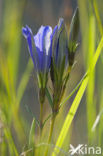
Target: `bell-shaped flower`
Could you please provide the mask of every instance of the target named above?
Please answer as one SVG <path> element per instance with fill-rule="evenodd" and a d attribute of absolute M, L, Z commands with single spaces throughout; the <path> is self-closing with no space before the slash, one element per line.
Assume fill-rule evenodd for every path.
<path fill-rule="evenodd" d="M 49 26 L 41 26 L 38 31 L 36 35 L 33 36 L 32 30 L 27 26 L 22 28 L 22 32 L 24 36 L 27 40 L 29 52 L 35 67 L 36 71 L 37 71 L 37 75 L 39 88 L 39 98 L 41 105 L 44 103 L 45 97 L 45 91 L 47 83 L 48 78 L 48 74 L 51 62 L 52 48 L 51 50 L 52 36 L 52 28 Z"/>
<path fill-rule="evenodd" d="M 65 25 L 64 20 L 63 18 L 60 18 L 58 24 L 59 25 L 56 25 L 53 31 L 53 35 L 52 48 L 52 52 L 54 59 L 55 62 L 53 63 L 55 63 L 57 68 L 60 68 L 65 57 L 65 60 L 67 60 L 68 53 L 67 49 L 68 50 L 67 46 L 68 42 L 66 29 Z"/>
<path fill-rule="evenodd" d="M 24 36 L 27 40 L 29 51 L 31 57 L 35 67 L 37 71 L 37 75 L 39 79 L 38 79 L 39 81 L 39 85 L 41 89 L 41 85 L 44 89 L 46 85 L 48 72 L 50 67 L 52 51 L 51 48 L 52 32 L 52 28 L 49 26 L 41 26 L 36 35 L 33 36 L 32 30 L 27 26 L 23 28 L 22 27 L 22 32 Z"/>
<path fill-rule="evenodd" d="M 50 75 L 51 73 L 51 78 L 53 85 L 53 112 L 58 112 L 59 107 L 60 103 L 61 100 L 64 93 L 65 86 L 65 82 L 67 78 L 67 75 L 65 78 L 66 72 L 68 70 L 66 70 L 69 65 L 68 58 L 68 40 L 66 28 L 64 21 L 63 17 L 62 19 L 61 17 L 57 26 L 56 25 L 53 31 L 52 46 L 52 57 L 51 70 Z"/>
<path fill-rule="evenodd" d="M 68 41 L 66 28 L 64 23 L 64 19 L 62 18 L 60 18 L 58 25 L 56 25 L 53 31 L 52 46 L 52 61 L 51 74 L 51 78 L 53 82 L 54 83 L 58 83 L 59 86 L 62 82 L 63 77 L 65 69 L 66 69 L 66 65 L 68 64 Z"/>

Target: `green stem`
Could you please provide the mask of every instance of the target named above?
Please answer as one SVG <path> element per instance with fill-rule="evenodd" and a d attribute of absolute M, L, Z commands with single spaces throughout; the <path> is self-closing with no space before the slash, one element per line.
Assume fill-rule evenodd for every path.
<path fill-rule="evenodd" d="M 43 103 L 40 103 L 40 137 L 42 134 L 43 122 Z"/>
<path fill-rule="evenodd" d="M 42 136 L 43 122 L 43 104 L 44 103 L 40 102 L 40 120 L 39 133 L 39 143 L 41 143 Z M 41 149 L 39 148 L 38 152 L 38 156 L 42 155 L 41 154 Z"/>
<path fill-rule="evenodd" d="M 51 120 L 51 124 L 50 131 L 48 139 L 48 146 L 51 142 L 53 132 L 54 126 L 56 115 L 54 112 L 52 119 Z M 49 147 L 48 149 L 49 145 L 46 149 L 45 156 L 49 155 L 48 154 Z"/>

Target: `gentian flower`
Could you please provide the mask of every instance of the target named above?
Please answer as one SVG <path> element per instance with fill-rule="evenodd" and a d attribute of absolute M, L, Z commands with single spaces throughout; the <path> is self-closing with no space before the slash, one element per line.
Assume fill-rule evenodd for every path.
<path fill-rule="evenodd" d="M 51 48 L 52 34 L 52 28 L 49 26 L 41 26 L 38 31 L 36 35 L 33 36 L 32 30 L 27 26 L 22 28 L 22 32 L 24 36 L 27 40 L 29 52 L 35 67 L 36 71 L 37 71 L 37 75 L 39 87 L 39 99 L 41 104 L 43 104 L 45 99 L 45 92 L 48 76 L 48 74 L 51 62 L 51 58 L 52 52 Z"/>
<path fill-rule="evenodd" d="M 58 112 L 59 108 L 59 105 L 64 91 L 64 87 L 66 78 L 65 75 L 66 69 L 67 69 L 69 65 L 68 56 L 68 40 L 66 28 L 64 21 L 64 20 L 65 19 L 61 18 L 60 17 L 59 22 L 57 26 L 56 25 L 53 31 L 52 46 L 52 56 L 51 73 L 50 71 L 51 75 L 51 79 L 53 84 L 53 94 L 54 92 L 53 99 L 53 112 Z"/>
<path fill-rule="evenodd" d="M 78 9 L 76 9 L 76 10 L 73 17 L 71 26 L 70 27 L 70 34 L 68 39 L 68 37 L 66 27 L 63 18 L 60 18 L 58 25 L 56 25 L 53 31 L 52 38 L 52 57 L 51 72 L 51 78 L 53 85 L 53 94 L 54 92 L 53 99 L 53 112 L 58 112 L 60 104 L 61 101 L 64 94 L 69 77 L 71 69 L 74 62 L 74 57 L 77 46 L 77 40 L 79 25 L 79 23 L 78 18 L 79 20 L 78 13 Z"/>
<path fill-rule="evenodd" d="M 52 29 L 50 26 L 41 26 L 36 35 L 33 36 L 32 30 L 27 26 L 22 29 L 22 32 L 24 36 L 27 40 L 29 51 L 31 57 L 35 67 L 36 68 L 39 82 L 40 89 L 42 86 L 44 89 L 46 84 L 48 72 L 50 67 L 52 51 L 51 51 Z"/>
<path fill-rule="evenodd" d="M 30 54 L 37 71 L 39 72 L 43 72 L 43 73 L 47 71 L 48 71 L 49 67 L 50 67 L 51 55 L 51 40 L 52 28 L 49 26 L 41 26 L 37 34 L 33 36 L 31 29 L 27 26 L 26 27 L 22 29 L 23 34 L 24 36 L 27 40 Z"/>
<path fill-rule="evenodd" d="M 23 34 L 27 41 L 30 55 L 34 64 L 35 68 L 37 72 L 38 81 L 40 90 L 40 92 L 39 94 L 42 102 L 44 101 L 46 85 L 47 83 L 49 68 L 54 91 L 54 96 L 53 94 L 54 101 L 54 105 L 57 105 L 57 108 L 53 108 L 57 110 L 60 103 L 61 98 L 65 89 L 67 81 L 68 80 L 70 71 L 68 70 L 70 65 L 71 67 L 74 61 L 74 43 L 73 43 L 76 37 L 75 30 L 75 25 L 78 21 L 76 19 L 77 11 L 74 16 L 74 22 L 71 28 L 69 40 L 68 37 L 65 24 L 63 18 L 60 18 L 58 25 L 57 24 L 52 32 L 52 28 L 49 26 L 41 26 L 36 35 L 33 36 L 32 30 L 27 26 L 22 29 Z M 73 49 L 73 53 L 72 51 Z M 43 96 L 43 100 L 42 98 Z"/>
<path fill-rule="evenodd" d="M 68 63 L 68 41 L 66 29 L 64 22 L 64 20 L 65 19 L 61 18 L 60 17 L 58 25 L 56 25 L 53 31 L 52 46 L 52 59 L 51 74 L 51 78 L 53 82 L 54 85 L 54 87 L 57 82 L 59 86 L 62 82 L 63 76 L 64 76 L 64 72 Z"/>
<path fill-rule="evenodd" d="M 60 17 L 58 25 L 56 25 L 53 31 L 53 35 L 52 48 L 54 62 L 57 68 L 60 69 L 62 65 L 62 61 L 64 60 L 64 57 L 66 61 L 67 59 L 68 53 L 68 49 L 67 47 L 68 41 L 66 29 L 65 25 L 64 20 L 65 19 L 61 18 Z"/>

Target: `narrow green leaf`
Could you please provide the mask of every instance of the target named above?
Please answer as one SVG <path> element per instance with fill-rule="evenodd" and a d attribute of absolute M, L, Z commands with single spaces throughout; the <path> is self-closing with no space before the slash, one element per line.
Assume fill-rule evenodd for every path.
<path fill-rule="evenodd" d="M 10 155 L 14 155 L 15 153 L 15 156 L 18 156 L 18 152 L 14 143 L 14 140 L 13 139 L 10 131 L 9 128 L 6 127 L 4 130 L 4 134 L 8 142 L 9 152 L 10 150 Z"/>
<path fill-rule="evenodd" d="M 36 123 L 38 127 L 40 127 L 40 123 L 39 122 L 36 118 L 34 114 L 32 112 L 29 106 L 28 108 L 28 105 L 25 105 L 25 107 L 27 111 L 29 114 L 29 116 L 30 114 L 32 118 L 34 118 Z"/>
<path fill-rule="evenodd" d="M 62 103 L 61 101 L 60 107 L 64 105 L 72 96 L 79 88 L 85 78 L 86 78 L 87 74 L 87 72 L 82 78 L 78 84 L 76 86 L 71 92 L 69 95 L 69 96 L 66 97 L 63 101 Z"/>
<path fill-rule="evenodd" d="M 86 99 L 87 115 L 87 119 L 88 135 L 88 140 L 90 144 L 92 142 L 95 135 L 95 133 L 92 133 L 91 130 L 92 127 L 95 119 L 96 117 L 96 110 L 95 99 L 94 95 L 95 79 L 95 70 L 91 71 L 93 72 L 90 72 L 89 76 L 89 80 L 87 89 L 86 94 Z M 96 35 L 95 35 L 96 33 L 95 28 L 96 24 L 95 22 L 95 18 L 92 12 L 89 17 L 89 27 L 88 42 L 89 40 L 88 45 L 88 50 L 89 48 L 88 52 L 89 51 L 87 55 L 87 67 L 89 67 L 89 65 L 90 65 L 94 55 L 95 49 L 96 40 L 94 39 L 96 39 Z M 91 115 L 92 113 L 92 117 Z"/>
<path fill-rule="evenodd" d="M 47 118 L 45 119 L 43 123 L 43 128 L 44 126 L 48 120 L 52 117 L 52 114 L 49 114 Z"/>
<path fill-rule="evenodd" d="M 4 130 L 4 135 L 7 141 L 7 146 L 9 150 L 10 155 L 13 155 L 18 156 L 18 154 L 19 156 L 18 151 L 15 144 L 10 130 L 8 126 L 7 125 L 7 121 L 5 120 L 7 120 L 3 111 L 0 110 L 0 115 L 2 123 L 5 125 L 4 128 L 3 132 Z"/>
<path fill-rule="evenodd" d="M 33 119 L 30 130 L 29 137 L 29 147 L 34 147 L 34 143 L 35 131 L 35 119 Z"/>
<path fill-rule="evenodd" d="M 98 25 L 97 23 L 97 25 L 99 29 L 101 36 L 103 35 L 102 21 L 100 18 L 98 7 L 97 2 L 96 0 L 93 0 L 93 5 L 96 17 Z"/>
<path fill-rule="evenodd" d="M 46 95 L 48 99 L 49 103 L 51 107 L 52 109 L 53 107 L 53 102 L 49 91 L 47 87 L 46 89 Z"/>
<path fill-rule="evenodd" d="M 72 19 L 71 23 L 70 28 L 69 41 L 73 42 L 77 42 L 77 38 L 79 33 L 79 29 L 80 25 L 79 20 L 79 11 L 77 7 L 76 9 L 72 18 Z M 69 46 L 69 48 L 70 48 L 70 47 Z"/>

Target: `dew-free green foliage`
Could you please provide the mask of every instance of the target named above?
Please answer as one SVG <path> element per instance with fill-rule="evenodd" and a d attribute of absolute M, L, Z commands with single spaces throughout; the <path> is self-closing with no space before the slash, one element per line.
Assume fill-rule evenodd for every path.
<path fill-rule="evenodd" d="M 19 116 L 19 112 L 20 102 L 22 98 L 25 89 L 28 82 L 30 73 L 33 66 L 30 62 L 32 61 L 30 60 L 26 68 L 25 67 L 25 71 L 22 75 L 22 77 L 18 85 L 18 74 L 20 58 L 21 36 L 21 30 L 22 22 L 21 24 L 23 11 L 24 4 L 25 0 L 20 3 L 19 2 L 15 0 L 14 1 L 8 0 L 10 1 L 5 1 L 3 8 L 3 21 L 1 34 L 0 55 L 0 125 L 3 127 L 0 127 L 0 139 L 3 132 L 3 142 L 0 143 L 0 155 L 14 155 L 18 156 L 19 152 L 17 148 L 17 144 L 15 143 L 15 139 L 14 139 L 12 130 L 13 130 L 20 143 L 21 148 L 22 150 L 22 145 L 23 145 L 26 138 L 25 134 L 24 133 L 23 120 L 22 116 Z"/>
<path fill-rule="evenodd" d="M 0 72 L 0 156 L 19 156 L 20 154 L 24 156 L 38 156 L 44 155 L 46 150 L 48 150 L 48 155 L 57 156 L 64 156 L 68 154 L 69 148 L 69 143 L 73 143 L 75 145 L 82 143 L 88 144 L 92 146 L 99 146 L 103 148 L 103 69 L 103 56 L 102 52 L 103 44 L 103 25 L 102 27 L 103 19 L 102 11 L 103 9 L 103 4 L 102 0 L 78 0 L 79 13 L 80 23 L 81 41 L 80 41 L 76 59 L 77 63 L 77 68 L 74 64 L 73 71 L 70 76 L 70 81 L 67 86 L 65 95 L 60 104 L 60 109 L 55 120 L 53 129 L 52 138 L 48 145 L 47 143 L 50 127 L 50 121 L 52 117 L 51 108 L 52 110 L 53 104 L 52 97 L 50 93 L 52 93 L 52 88 L 46 89 L 46 100 L 51 104 L 48 106 L 46 101 L 44 108 L 45 107 L 43 114 L 43 131 L 40 139 L 39 128 L 40 123 L 32 112 L 29 111 L 35 107 L 29 108 L 31 101 L 27 101 L 28 108 L 29 112 L 25 112 L 32 117 L 31 122 L 31 127 L 29 121 L 25 117 L 21 105 L 23 101 L 24 95 L 27 88 L 31 73 L 33 69 L 33 64 L 30 58 L 28 60 L 21 75 L 20 75 L 20 70 L 23 64 L 24 63 L 20 62 L 22 54 L 22 39 L 21 30 L 23 23 L 24 12 L 26 7 L 27 1 L 25 0 L 4 0 L 2 4 L 2 18 L 0 28 Z M 79 80 L 74 80 L 79 75 L 85 75 Z M 28 9 L 32 3 L 28 1 Z M 33 15 L 33 21 L 35 16 L 37 16 L 40 18 L 38 12 L 38 15 Z M 74 86 L 70 88 L 71 92 L 68 90 L 68 86 Z M 83 126 L 81 126 L 81 118 L 83 122 Z M 74 129 L 76 124 L 77 128 L 76 132 Z M 34 74 L 34 81 L 36 81 L 36 77 Z M 86 137 L 81 138 L 79 134 Z M 85 130 L 81 128 L 81 127 L 85 126 Z M 34 110 L 38 110 L 36 106 Z M 35 89 L 33 93 L 35 96 Z M 50 83 L 50 87 L 52 82 L 47 82 Z M 34 7 L 33 10 L 37 10 Z M 72 97 L 72 103 L 70 98 Z M 49 110 L 46 109 L 49 107 Z M 82 115 L 85 114 L 85 117 Z M 78 56 L 80 57 L 78 60 Z M 75 69 L 77 70 L 75 73 Z"/>

